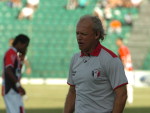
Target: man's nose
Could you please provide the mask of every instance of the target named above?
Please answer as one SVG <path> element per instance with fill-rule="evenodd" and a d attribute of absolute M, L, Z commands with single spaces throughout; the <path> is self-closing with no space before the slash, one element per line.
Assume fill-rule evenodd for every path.
<path fill-rule="evenodd" d="M 78 40 L 81 40 L 82 39 L 82 35 L 80 34 L 78 34 L 77 37 Z"/>

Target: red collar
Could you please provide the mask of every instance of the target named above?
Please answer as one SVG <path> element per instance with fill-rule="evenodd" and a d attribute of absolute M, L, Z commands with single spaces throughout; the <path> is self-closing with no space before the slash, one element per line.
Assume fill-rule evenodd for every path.
<path fill-rule="evenodd" d="M 97 46 L 89 55 L 89 56 L 94 56 L 98 56 L 101 50 L 102 46 L 100 43 L 100 41 Z M 82 52 L 81 53 L 80 57 L 87 56 L 88 56 L 88 55 L 87 55 Z"/>

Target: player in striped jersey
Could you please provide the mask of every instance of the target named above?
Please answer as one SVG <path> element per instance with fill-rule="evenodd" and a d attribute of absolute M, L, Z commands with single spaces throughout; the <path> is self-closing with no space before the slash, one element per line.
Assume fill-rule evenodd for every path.
<path fill-rule="evenodd" d="M 24 89 L 21 85 L 20 81 L 21 77 L 21 66 L 22 68 L 20 57 L 19 59 L 18 53 L 25 53 L 29 44 L 29 39 L 26 35 L 20 34 L 15 39 L 12 45 L 6 52 L 4 56 L 3 67 L 3 75 L 2 94 L 3 95 L 6 107 L 7 113 L 25 113 L 23 104 L 22 97 L 26 93 Z"/>

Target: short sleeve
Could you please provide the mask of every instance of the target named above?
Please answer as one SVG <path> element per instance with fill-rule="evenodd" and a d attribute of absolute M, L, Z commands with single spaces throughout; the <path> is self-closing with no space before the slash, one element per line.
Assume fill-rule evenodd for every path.
<path fill-rule="evenodd" d="M 71 60 L 69 71 L 69 74 L 67 82 L 68 85 L 75 86 L 75 85 L 72 78 L 73 73 L 73 69 L 72 69 L 74 62 L 74 57 L 76 56 L 73 56 Z"/>
<path fill-rule="evenodd" d="M 113 58 L 112 61 L 107 64 L 108 68 L 107 69 L 107 75 L 111 85 L 113 89 L 115 89 L 121 86 L 128 84 L 128 83 L 125 73 L 123 65 L 120 60 L 119 58 Z"/>
<path fill-rule="evenodd" d="M 4 63 L 6 68 L 7 67 L 10 66 L 14 67 L 14 63 L 16 58 L 16 54 L 11 53 L 13 52 L 8 52 L 6 55 L 4 61 L 5 59 Z"/>

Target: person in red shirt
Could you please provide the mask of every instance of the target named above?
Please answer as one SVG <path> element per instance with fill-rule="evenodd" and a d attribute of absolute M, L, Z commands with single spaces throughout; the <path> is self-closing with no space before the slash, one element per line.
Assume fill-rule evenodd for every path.
<path fill-rule="evenodd" d="M 131 55 L 128 47 L 124 45 L 123 39 L 122 38 L 118 38 L 116 41 L 116 45 L 118 46 L 118 53 L 119 57 L 122 62 L 124 66 L 125 71 L 127 79 L 128 79 L 128 83 L 129 83 L 127 86 L 128 95 L 128 99 L 127 100 L 129 104 L 133 103 L 133 90 L 134 78 L 133 74 L 134 76 L 133 72 L 133 68 L 132 64 Z"/>
<path fill-rule="evenodd" d="M 22 53 L 24 54 L 27 50 L 27 48 L 29 44 L 30 40 L 26 35 L 21 34 L 17 36 L 16 37 L 13 42 L 12 47 L 9 48 L 6 52 L 4 56 L 3 63 L 3 71 L 2 80 L 3 78 L 2 85 L 2 93 L 6 106 L 7 113 L 25 113 L 22 98 L 22 96 L 26 94 L 25 90 L 22 86 L 20 82 L 21 76 L 21 66 L 22 68 L 20 57 L 19 59 L 18 53 Z"/>
<path fill-rule="evenodd" d="M 27 52 L 26 50 L 24 53 L 20 53 L 18 54 L 20 58 L 22 67 L 21 70 L 22 74 L 24 74 L 24 73 L 28 75 L 30 75 L 32 73 L 32 69 L 31 68 L 30 63 L 26 54 Z M 14 39 L 15 38 L 10 38 L 9 41 L 9 46 L 11 47 L 13 43 Z"/>

